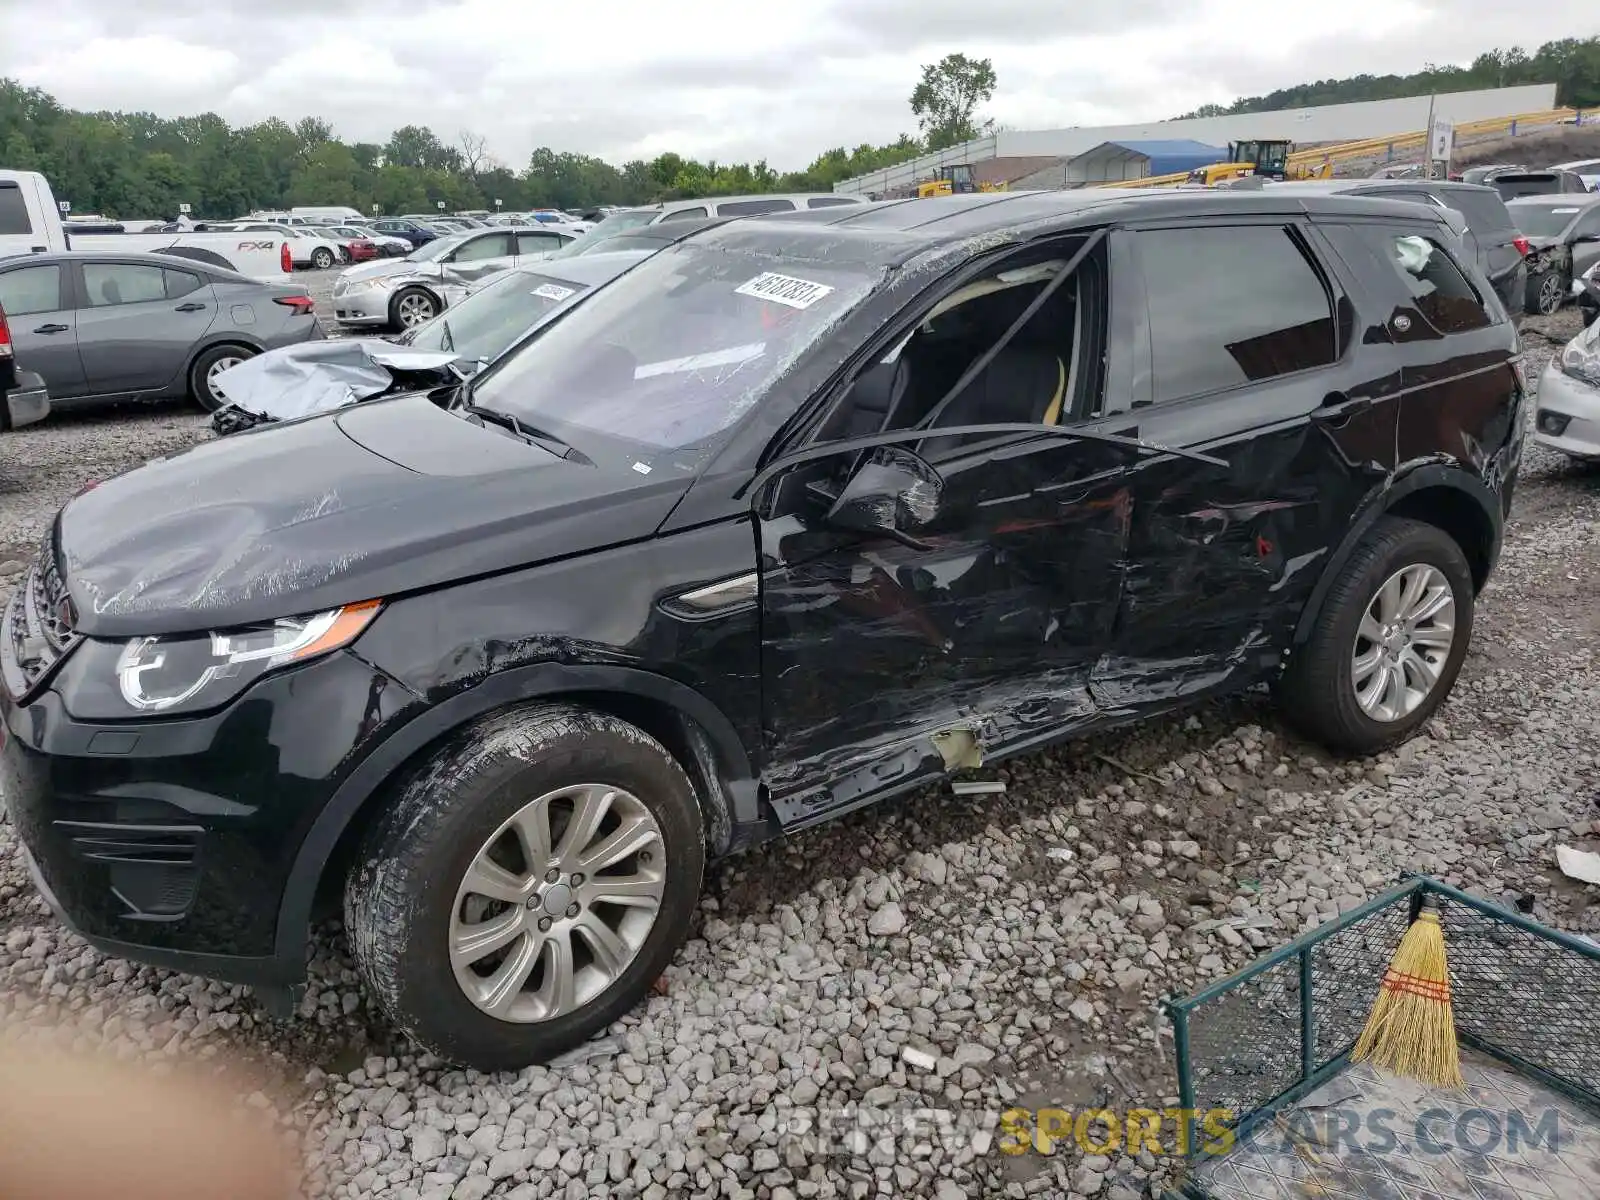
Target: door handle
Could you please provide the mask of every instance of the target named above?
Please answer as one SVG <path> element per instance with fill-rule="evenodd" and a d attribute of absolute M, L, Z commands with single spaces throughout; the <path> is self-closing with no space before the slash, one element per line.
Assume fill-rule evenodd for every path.
<path fill-rule="evenodd" d="M 1327 394 L 1323 399 L 1320 406 L 1311 416 L 1311 421 L 1328 428 L 1342 428 L 1356 415 L 1372 407 L 1373 400 L 1369 397 L 1352 398 L 1342 391 L 1334 391 Z"/>
<path fill-rule="evenodd" d="M 179 312 L 195 312 L 204 310 L 207 306 L 205 304 L 196 302 L 189 302 L 176 307 L 174 311 Z"/>
<path fill-rule="evenodd" d="M 43 325 L 35 328 L 33 332 L 41 334 L 54 334 L 69 331 L 71 327 L 64 324 L 52 324 Z"/>

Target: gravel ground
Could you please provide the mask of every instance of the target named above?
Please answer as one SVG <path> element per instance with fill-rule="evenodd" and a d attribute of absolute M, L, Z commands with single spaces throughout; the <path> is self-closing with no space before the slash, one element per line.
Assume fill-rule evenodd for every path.
<path fill-rule="evenodd" d="M 1126 1200 L 1152 1195 L 1169 1175 L 1162 1159 L 1000 1154 L 994 1115 L 1012 1106 L 1171 1105 L 1171 1049 L 1155 1015 L 1159 995 L 1192 990 L 1389 884 L 1401 870 L 1422 870 L 1496 899 L 1524 897 L 1536 918 L 1574 932 L 1600 932 L 1599 892 L 1564 881 L 1552 866 L 1556 841 L 1600 848 L 1596 779 L 1599 720 L 1600 471 L 1574 467 L 1530 444 L 1499 571 L 1480 604 L 1472 654 L 1449 702 L 1424 736 L 1377 760 L 1341 763 L 1285 731 L 1257 696 L 1022 759 L 992 773 L 1009 784 L 1005 796 L 960 799 L 933 788 L 716 867 L 707 878 L 700 926 L 648 1002 L 570 1062 L 495 1078 L 446 1068 L 398 1040 L 364 1004 L 337 929 L 322 931 L 300 1021 L 272 1024 L 246 991 L 107 959 L 62 930 L 31 891 L 8 825 L 0 826 L 0 1010 L 24 1036 L 52 1037 L 162 1064 L 194 1058 L 236 1075 L 242 1102 L 305 1150 L 307 1193 L 347 1197 L 650 1197 L 1082 1196 Z M 0 466 L 0 558 L 26 559 L 56 507 L 87 480 L 207 436 L 204 419 L 181 408 L 65 418 L 5 438 Z M 1577 325 L 1567 314 L 1526 326 L 1531 379 Z"/>

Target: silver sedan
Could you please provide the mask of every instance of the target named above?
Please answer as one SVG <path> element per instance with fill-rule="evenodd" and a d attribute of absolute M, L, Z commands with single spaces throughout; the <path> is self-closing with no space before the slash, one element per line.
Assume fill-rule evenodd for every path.
<path fill-rule="evenodd" d="M 462 295 L 471 284 L 495 272 L 544 259 L 574 240 L 575 234 L 546 227 L 479 228 L 429 242 L 402 259 L 365 263 L 343 271 L 334 285 L 333 300 L 335 319 L 345 326 L 408 329 L 432 319 Z"/>

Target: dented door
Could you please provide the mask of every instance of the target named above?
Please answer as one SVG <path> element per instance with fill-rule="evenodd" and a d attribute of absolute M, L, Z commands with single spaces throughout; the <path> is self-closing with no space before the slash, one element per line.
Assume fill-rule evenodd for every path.
<path fill-rule="evenodd" d="M 824 524 L 826 505 L 807 493 L 758 524 L 761 549 L 763 716 L 769 787 L 784 824 L 805 823 L 881 792 L 1046 736 L 1094 713 L 1087 686 L 1090 669 L 1107 642 L 1118 601 L 1129 514 L 1124 448 L 1043 438 L 937 463 L 946 485 L 935 523 L 917 534 L 926 548 L 835 532 Z"/>
<path fill-rule="evenodd" d="M 1400 363 L 1383 327 L 1364 318 L 1359 286 L 1312 230 L 1278 221 L 1262 224 L 1133 232 L 1148 289 L 1154 295 L 1139 343 L 1150 347 L 1147 370 L 1124 414 L 1147 442 L 1204 451 L 1229 461 L 1224 469 L 1166 456 L 1147 459 L 1135 469 L 1128 572 L 1113 650 L 1094 674 L 1095 697 L 1110 710 L 1162 705 L 1242 685 L 1276 664 L 1313 586 L 1361 502 L 1394 469 L 1397 410 L 1402 384 Z"/>

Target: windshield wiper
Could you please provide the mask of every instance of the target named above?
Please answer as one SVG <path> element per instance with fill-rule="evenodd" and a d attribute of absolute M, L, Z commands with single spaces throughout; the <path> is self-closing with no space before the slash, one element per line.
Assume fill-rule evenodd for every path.
<path fill-rule="evenodd" d="M 538 446 L 560 457 L 593 466 L 593 462 L 574 447 L 547 431 L 526 425 L 510 412 L 476 405 L 470 401 L 470 380 L 462 384 L 465 400 L 454 410 L 477 418 L 480 423 L 491 423 L 506 429 L 530 444 Z"/>

